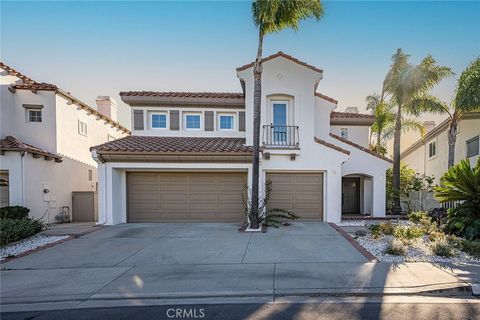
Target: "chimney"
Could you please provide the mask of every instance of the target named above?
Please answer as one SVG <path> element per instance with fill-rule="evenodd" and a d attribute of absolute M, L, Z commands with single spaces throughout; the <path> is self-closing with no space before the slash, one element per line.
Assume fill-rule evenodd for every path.
<path fill-rule="evenodd" d="M 96 100 L 97 110 L 101 113 L 111 118 L 112 120 L 117 121 L 117 112 L 118 106 L 116 102 L 112 97 L 108 96 L 98 96 Z"/>
<path fill-rule="evenodd" d="M 428 133 L 429 132 L 434 128 L 435 128 L 436 124 L 435 121 L 424 121 L 423 124 L 424 127 L 426 132 Z"/>
<path fill-rule="evenodd" d="M 347 107 L 345 110 L 345 112 L 358 114 L 359 112 L 358 108 L 356 107 Z"/>

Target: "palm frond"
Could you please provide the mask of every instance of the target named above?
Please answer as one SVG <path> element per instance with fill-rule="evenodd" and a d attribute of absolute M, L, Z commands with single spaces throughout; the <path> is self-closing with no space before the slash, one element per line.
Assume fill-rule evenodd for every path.
<path fill-rule="evenodd" d="M 455 108 L 461 112 L 471 112 L 480 111 L 480 56 L 470 64 L 462 73 L 458 81 L 456 89 L 454 102 Z"/>
<path fill-rule="evenodd" d="M 437 114 L 443 114 L 447 113 L 451 117 L 451 113 L 447 104 L 440 100 L 435 96 L 426 94 L 422 96 L 413 98 L 413 99 L 406 107 L 407 111 L 411 113 L 425 112 Z"/>

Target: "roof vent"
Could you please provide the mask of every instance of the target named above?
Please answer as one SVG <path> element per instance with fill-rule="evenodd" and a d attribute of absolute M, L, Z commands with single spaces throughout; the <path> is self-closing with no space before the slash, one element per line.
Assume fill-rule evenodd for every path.
<path fill-rule="evenodd" d="M 345 110 L 345 112 L 349 113 L 353 113 L 358 114 L 359 112 L 358 108 L 356 107 L 347 107 Z"/>

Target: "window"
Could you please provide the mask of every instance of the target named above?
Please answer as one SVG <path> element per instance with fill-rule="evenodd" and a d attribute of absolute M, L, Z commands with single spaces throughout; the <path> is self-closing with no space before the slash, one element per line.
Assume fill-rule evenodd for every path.
<path fill-rule="evenodd" d="M 466 142 L 467 146 L 467 158 L 479 155 L 479 136 L 477 136 L 471 139 Z"/>
<path fill-rule="evenodd" d="M 348 139 L 348 128 L 342 128 L 340 129 L 341 133 L 341 137 L 345 139 Z"/>
<path fill-rule="evenodd" d="M 163 129 L 167 128 L 167 115 L 165 114 L 152 114 L 151 117 L 151 127 L 154 128 L 159 129 Z"/>
<path fill-rule="evenodd" d="M 87 125 L 86 123 L 79 120 L 78 121 L 78 132 L 80 135 L 87 136 Z"/>
<path fill-rule="evenodd" d="M 432 141 L 434 142 L 429 143 L 429 158 L 432 158 L 436 156 L 437 154 L 436 141 Z"/>
<path fill-rule="evenodd" d="M 234 128 L 234 116 L 232 115 L 220 115 L 219 118 L 219 129 L 222 130 L 233 130 Z"/>
<path fill-rule="evenodd" d="M 28 111 L 28 116 L 29 122 L 42 122 L 42 111 L 40 110 L 31 109 L 29 110 Z"/>
<path fill-rule="evenodd" d="M 199 115 L 187 114 L 185 117 L 185 128 L 188 129 L 201 129 L 201 116 Z"/>
<path fill-rule="evenodd" d="M 93 179 L 93 171 L 92 170 L 88 170 L 88 181 L 92 181 Z"/>

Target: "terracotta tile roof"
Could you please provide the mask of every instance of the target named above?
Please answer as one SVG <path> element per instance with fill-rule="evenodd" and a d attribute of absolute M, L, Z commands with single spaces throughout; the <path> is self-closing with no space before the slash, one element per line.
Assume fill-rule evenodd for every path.
<path fill-rule="evenodd" d="M 298 64 L 308 68 L 314 71 L 319 73 L 323 73 L 323 70 L 316 67 L 308 64 L 295 58 L 294 57 L 284 53 L 281 51 L 278 52 L 262 59 L 262 63 L 274 59 L 278 57 L 282 57 L 286 59 L 290 60 Z M 253 66 L 255 62 L 251 62 L 251 63 L 243 65 L 243 66 L 237 68 L 236 70 L 238 71 L 242 71 L 249 68 Z"/>
<path fill-rule="evenodd" d="M 121 96 L 147 96 L 162 97 L 166 97 L 197 98 L 219 98 L 226 99 L 224 98 L 241 99 L 245 97 L 243 93 L 219 92 L 166 92 L 144 91 L 125 91 L 118 94 Z"/>
<path fill-rule="evenodd" d="M 0 68 L 4 70 L 10 75 L 17 77 L 22 80 L 24 84 L 33 83 L 37 83 L 34 80 L 19 72 L 13 68 L 7 65 L 2 62 L 0 62 Z"/>
<path fill-rule="evenodd" d="M 330 102 L 336 104 L 338 104 L 338 101 L 337 100 L 323 94 L 316 92 L 315 91 L 314 95 L 322 99 Z"/>
<path fill-rule="evenodd" d="M 390 159 L 372 151 L 364 147 L 349 140 L 343 138 L 339 136 L 332 133 L 330 133 L 330 136 L 340 141 L 356 148 L 372 155 L 383 160 L 388 162 L 392 163 L 394 162 Z"/>
<path fill-rule="evenodd" d="M 34 90 L 50 91 L 54 91 L 58 89 L 58 87 L 52 84 L 46 83 L 30 83 L 26 84 L 15 84 L 11 86 L 15 89 L 22 89 L 36 91 Z"/>
<path fill-rule="evenodd" d="M 56 162 L 61 162 L 62 158 L 59 156 L 42 149 L 29 144 L 25 143 L 18 139 L 12 136 L 6 136 L 5 138 L 0 140 L 0 151 L 22 151 L 30 153 L 34 155 L 37 155 L 55 159 Z"/>
<path fill-rule="evenodd" d="M 352 113 L 348 112 L 342 112 L 332 111 L 330 115 L 331 118 L 347 118 L 366 119 L 374 119 L 374 116 L 369 114 Z"/>
<path fill-rule="evenodd" d="M 331 148 L 337 151 L 341 152 L 345 154 L 350 155 L 350 151 L 349 151 L 338 146 L 321 139 L 317 137 L 314 137 L 314 141 L 318 143 Z"/>
<path fill-rule="evenodd" d="M 233 153 L 244 154 L 253 152 L 253 147 L 249 146 L 245 146 L 245 139 L 241 138 L 198 137 L 170 137 L 148 136 L 129 136 L 89 148 L 91 151 L 95 150 L 98 154 L 121 153 L 165 153 L 169 154 L 176 153 L 205 153 L 209 154 L 214 153 Z"/>

